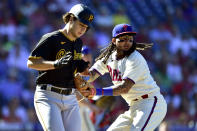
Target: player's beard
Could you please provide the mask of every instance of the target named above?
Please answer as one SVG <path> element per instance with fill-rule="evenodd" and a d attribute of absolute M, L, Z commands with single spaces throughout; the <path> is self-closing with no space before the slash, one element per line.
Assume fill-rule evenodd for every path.
<path fill-rule="evenodd" d="M 119 59 L 125 58 L 124 57 L 126 56 L 127 57 L 132 53 L 135 51 L 136 47 L 136 43 L 135 40 L 129 50 L 125 51 L 117 48 L 117 54 L 118 52 L 117 57 Z M 124 53 L 119 53 L 122 52 Z"/>
<path fill-rule="evenodd" d="M 133 44 L 129 50 L 125 51 L 123 51 L 125 56 L 128 56 L 135 51 L 136 47 L 136 42 L 134 40 Z"/>

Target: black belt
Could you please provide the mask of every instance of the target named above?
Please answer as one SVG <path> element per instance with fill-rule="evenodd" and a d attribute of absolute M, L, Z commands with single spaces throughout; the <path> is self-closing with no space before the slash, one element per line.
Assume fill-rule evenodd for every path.
<path fill-rule="evenodd" d="M 65 95 L 70 95 L 72 93 L 72 89 L 70 88 L 65 88 L 67 89 L 63 88 L 62 89 L 60 88 L 56 88 L 58 87 L 51 86 L 50 89 L 50 91 L 54 92 Z M 42 85 L 41 88 L 43 90 L 47 90 L 47 85 Z"/>

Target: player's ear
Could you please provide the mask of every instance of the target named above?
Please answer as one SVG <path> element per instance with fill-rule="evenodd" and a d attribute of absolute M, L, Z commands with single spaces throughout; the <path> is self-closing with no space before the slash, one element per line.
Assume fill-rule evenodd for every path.
<path fill-rule="evenodd" d="M 74 16 L 72 15 L 74 14 L 70 14 L 69 20 L 70 22 L 74 22 L 74 21 L 78 19 Z"/>
<path fill-rule="evenodd" d="M 72 15 L 69 19 L 70 22 L 73 22 L 73 18 Z"/>
<path fill-rule="evenodd" d="M 112 38 L 112 43 L 115 45 L 116 38 Z"/>

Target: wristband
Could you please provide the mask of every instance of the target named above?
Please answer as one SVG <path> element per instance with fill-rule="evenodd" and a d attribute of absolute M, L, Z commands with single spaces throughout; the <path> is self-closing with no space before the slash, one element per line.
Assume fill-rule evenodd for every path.
<path fill-rule="evenodd" d="M 103 95 L 103 89 L 101 88 L 96 88 L 96 95 Z"/>
<path fill-rule="evenodd" d="M 106 96 L 113 96 L 113 88 L 109 87 L 105 88 L 103 88 L 103 95 Z"/>
<path fill-rule="evenodd" d="M 113 96 L 113 89 L 110 87 L 106 87 L 108 88 L 96 88 L 96 95 L 100 95 L 109 96 Z"/>

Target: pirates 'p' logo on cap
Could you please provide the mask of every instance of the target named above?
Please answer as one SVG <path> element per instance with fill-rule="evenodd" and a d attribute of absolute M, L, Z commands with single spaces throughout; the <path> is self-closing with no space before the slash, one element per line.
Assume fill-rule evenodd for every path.
<path fill-rule="evenodd" d="M 91 14 L 89 17 L 88 21 L 90 21 L 91 22 L 94 18 L 95 17 Z"/>

